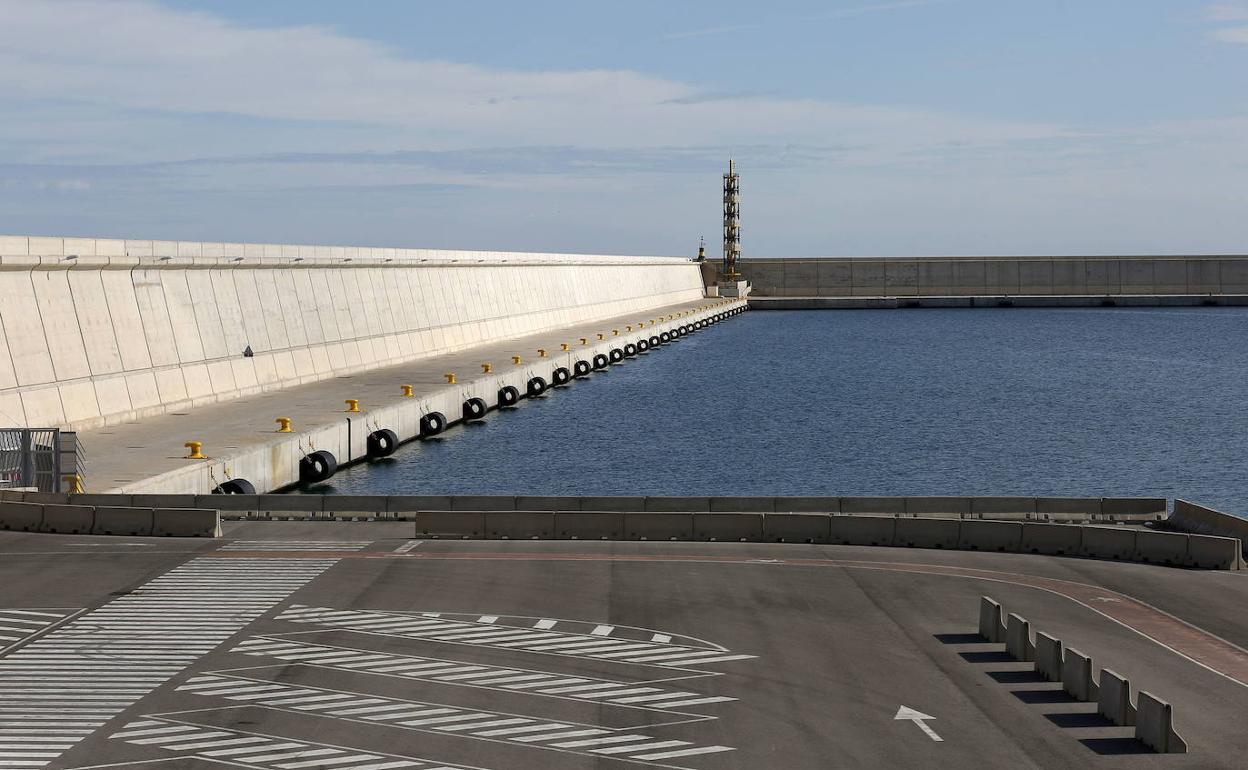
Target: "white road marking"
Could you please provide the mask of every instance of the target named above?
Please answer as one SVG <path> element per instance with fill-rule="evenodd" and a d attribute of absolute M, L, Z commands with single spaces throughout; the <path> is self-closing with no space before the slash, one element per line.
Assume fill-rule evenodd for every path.
<path fill-rule="evenodd" d="M 899 708 L 893 720 L 900 720 L 911 721 L 921 729 L 932 741 L 939 742 L 944 741 L 931 727 L 926 724 L 926 720 L 933 720 L 936 718 L 903 705 Z"/>
<path fill-rule="evenodd" d="M 394 549 L 394 553 L 408 553 L 423 543 L 423 540 L 410 540 Z"/>
<path fill-rule="evenodd" d="M 217 646 L 335 563 L 336 559 L 306 559 L 293 564 L 285 560 L 200 557 L 190 561 L 99 608 L 80 615 L 0 658 L 0 742 L 42 742 L 57 747 L 45 756 L 21 758 L 22 765 L 13 765 L 0 749 L 0 767 L 41 768 L 168 679 Z M 0 612 L 3 626 L 26 627 L 21 618 L 56 622 L 65 612 L 22 610 L 12 614 Z"/>
<path fill-rule="evenodd" d="M 598 625 L 591 631 L 591 635 L 598 636 L 608 636 L 615 630 L 614 626 L 606 625 Z"/>
<path fill-rule="evenodd" d="M 279 540 L 236 540 L 221 546 L 218 550 L 223 551 L 279 551 L 284 552 L 307 551 L 360 551 L 368 547 L 374 541 L 301 541 Z"/>
<path fill-rule="evenodd" d="M 553 628 L 557 624 L 557 620 L 547 619 L 540 619 L 532 626 L 537 629 L 545 630 Z"/>

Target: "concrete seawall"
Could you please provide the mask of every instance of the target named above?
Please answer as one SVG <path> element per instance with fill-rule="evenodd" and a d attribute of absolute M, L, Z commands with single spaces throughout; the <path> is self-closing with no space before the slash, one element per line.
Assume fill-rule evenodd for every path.
<path fill-rule="evenodd" d="M 1227 295 L 1248 295 L 1248 256 L 1158 256 L 1069 257 L 867 257 L 752 259 L 742 261 L 740 270 L 757 295 L 769 297 L 852 297 L 875 298 L 904 297 L 1063 297 Z"/>
<path fill-rule="evenodd" d="M 683 258 L 483 252 L 0 236 L 0 425 L 86 429 L 194 408 L 282 388 L 423 359 L 546 331 L 692 302 L 704 296 L 699 266 Z"/>

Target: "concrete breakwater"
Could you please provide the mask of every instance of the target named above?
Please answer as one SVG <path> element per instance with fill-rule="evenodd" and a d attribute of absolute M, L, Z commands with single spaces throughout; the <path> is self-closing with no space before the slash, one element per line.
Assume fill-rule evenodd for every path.
<path fill-rule="evenodd" d="M 1139 305 L 1142 298 L 1157 298 L 1148 304 L 1184 304 L 1179 297 L 1201 297 L 1211 302 L 1195 304 L 1229 304 L 1221 298 L 1240 297 L 1248 303 L 1248 256 L 1159 256 L 1071 257 L 863 257 L 748 259 L 741 262 L 741 271 L 756 296 L 798 298 L 985 298 L 978 304 L 948 304 L 952 307 L 995 306 L 1000 298 L 1024 297 L 1035 306 L 1062 306 L 1044 298 L 1073 298 L 1067 304 L 1080 304 L 1074 298 L 1096 298 L 1095 305 L 1116 297 L 1131 298 Z M 826 307 L 888 307 L 868 302 L 862 305 L 827 303 Z"/>

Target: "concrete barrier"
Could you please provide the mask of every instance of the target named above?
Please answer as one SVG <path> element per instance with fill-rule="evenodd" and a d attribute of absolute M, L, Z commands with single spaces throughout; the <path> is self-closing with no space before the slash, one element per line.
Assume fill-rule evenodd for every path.
<path fill-rule="evenodd" d="M 381 518 L 398 518 L 398 514 L 390 515 L 388 511 L 388 496 L 356 495 L 326 495 L 323 502 L 323 513 L 325 517 L 337 519 L 360 519 L 369 520 Z"/>
<path fill-rule="evenodd" d="M 834 543 L 853 545 L 890 546 L 894 543 L 897 519 L 891 516 L 879 517 L 836 515 L 830 517 L 830 540 Z"/>
<path fill-rule="evenodd" d="M 1007 618 L 1005 640 L 1007 653 L 1016 660 L 1022 662 L 1028 662 L 1034 660 L 1035 648 L 1031 638 L 1030 623 L 1020 616 L 1014 613 L 1010 613 Z"/>
<path fill-rule="evenodd" d="M 1070 517 L 1075 516 L 1080 519 L 1089 520 L 1101 514 L 1101 498 L 1093 498 L 1037 497 L 1036 502 L 1036 513 L 1041 519 L 1056 516 Z"/>
<path fill-rule="evenodd" d="M 803 543 L 830 543 L 831 531 L 830 515 L 816 513 L 770 513 L 763 516 L 764 538 L 770 542 Z"/>
<path fill-rule="evenodd" d="M 1105 516 L 1161 520 L 1166 518 L 1168 514 L 1168 501 L 1164 498 L 1101 498 L 1101 514 Z"/>
<path fill-rule="evenodd" d="M 1136 552 L 1136 529 L 1093 526 L 1084 526 L 1079 553 L 1084 556 L 1103 559 L 1122 560 L 1132 560 Z"/>
<path fill-rule="evenodd" d="M 979 612 L 979 635 L 989 642 L 1000 643 L 1004 641 L 1006 629 L 1003 623 L 1002 606 L 994 600 L 986 596 L 981 596 Z"/>
<path fill-rule="evenodd" d="M 516 500 L 515 496 L 495 495 L 473 495 L 471 496 L 451 496 L 450 501 L 450 511 L 479 511 L 483 512 L 504 511 L 516 511 Z"/>
<path fill-rule="evenodd" d="M 154 522 L 154 510 L 149 508 L 104 506 L 96 506 L 92 534 L 107 535 L 151 536 L 153 532 Z"/>
<path fill-rule="evenodd" d="M 1102 669 L 1100 677 L 1098 702 L 1098 712 L 1116 725 L 1123 726 L 1135 724 L 1135 708 L 1130 701 L 1130 683 L 1126 678 L 1109 669 Z"/>
<path fill-rule="evenodd" d="M 805 496 L 787 496 L 774 498 L 773 505 L 775 511 L 779 513 L 789 512 L 794 513 L 828 513 L 833 514 L 841 512 L 841 498 L 837 497 Z"/>
<path fill-rule="evenodd" d="M 22 493 L 21 501 L 25 502 L 58 505 L 66 505 L 71 504 L 69 495 L 65 493 L 42 492 L 36 491 L 26 491 Z"/>
<path fill-rule="evenodd" d="M 12 531 L 40 531 L 43 518 L 43 504 L 4 500 L 0 503 L 0 528 Z"/>
<path fill-rule="evenodd" d="M 43 506 L 43 515 L 40 530 L 42 532 L 65 534 L 90 534 L 94 526 L 95 510 L 94 506 L 78 506 L 52 504 Z"/>
<path fill-rule="evenodd" d="M 1083 530 L 1078 526 L 1063 524 L 1052 524 L 1027 522 L 1022 524 L 1021 551 L 1028 553 L 1055 555 L 1077 555 L 1080 550 Z"/>
<path fill-rule="evenodd" d="M 415 536 L 433 539 L 484 539 L 486 530 L 484 513 L 476 512 L 428 511 L 413 511 L 412 514 L 415 525 Z"/>
<path fill-rule="evenodd" d="M 709 512 L 718 512 L 770 513 L 776 510 L 777 498 L 769 497 L 721 497 L 709 497 Z"/>
<path fill-rule="evenodd" d="M 1188 542 L 1188 554 L 1184 562 L 1185 566 L 1203 569 L 1237 570 L 1245 568 L 1241 552 L 1241 541 L 1235 538 L 1206 535 L 1190 535 Z"/>
<path fill-rule="evenodd" d="M 898 546 L 943 549 L 956 549 L 959 543 L 961 522 L 957 519 L 898 518 L 895 524 L 894 545 Z"/>
<path fill-rule="evenodd" d="M 1064 691 L 1081 702 L 1094 702 L 1098 700 L 1099 694 L 1099 688 L 1095 680 L 1093 662 L 1091 658 L 1072 648 L 1065 648 L 1064 654 L 1061 679 Z"/>
<path fill-rule="evenodd" d="M 641 512 L 645 511 L 646 498 L 641 496 L 631 497 L 607 496 L 583 496 L 579 498 L 581 511 L 607 511 L 630 512 Z"/>
<path fill-rule="evenodd" d="M 659 496 L 651 497 L 644 498 L 644 506 L 643 511 L 648 512 L 705 512 L 710 510 L 710 499 L 706 497 L 677 497 Z"/>
<path fill-rule="evenodd" d="M 1173 725 L 1173 711 L 1170 704 L 1142 690 L 1138 697 L 1135 727 L 1135 738 L 1159 753 L 1186 753 L 1188 748 L 1185 740 L 1179 736 Z"/>
<path fill-rule="evenodd" d="M 209 509 L 174 508 L 154 508 L 152 534 L 156 536 L 195 537 L 221 537 L 220 511 Z"/>
<path fill-rule="evenodd" d="M 971 498 L 965 497 L 943 496 L 928 496 L 924 497 L 908 497 L 904 498 L 905 513 L 909 515 L 922 516 L 953 517 L 969 516 L 971 512 Z"/>
<path fill-rule="evenodd" d="M 387 512 L 394 513 L 415 514 L 419 512 L 430 511 L 451 511 L 451 498 L 447 496 L 387 496 Z"/>
<path fill-rule="evenodd" d="M 1037 632 L 1035 636 L 1034 670 L 1048 681 L 1061 683 L 1063 674 L 1063 661 L 1064 655 L 1063 644 L 1060 640 L 1045 633 Z"/>
<path fill-rule="evenodd" d="M 996 518 L 1000 517 L 1017 518 L 1023 518 L 1036 512 L 1036 497 L 971 497 L 970 502 L 970 514 L 982 518 Z"/>
<path fill-rule="evenodd" d="M 555 513 L 549 512 L 491 511 L 486 511 L 484 515 L 486 532 L 489 539 L 550 539 L 554 537 L 555 527 Z"/>
<path fill-rule="evenodd" d="M 1191 533 L 1236 538 L 1240 540 L 1243 548 L 1248 550 L 1248 519 L 1224 513 L 1211 508 L 1176 498 L 1174 505 L 1174 512 L 1168 520 L 1168 525 L 1174 529 Z"/>
<path fill-rule="evenodd" d="M 959 530 L 958 548 L 965 550 L 1016 552 L 1021 548 L 1023 526 L 1022 522 L 986 521 L 969 519 L 962 521 Z"/>
<path fill-rule="evenodd" d="M 1187 561 L 1189 535 L 1182 533 L 1164 532 L 1142 529 L 1136 533 L 1136 546 L 1135 561 L 1176 566 L 1182 565 Z"/>
<path fill-rule="evenodd" d="M 839 499 L 840 513 L 845 514 L 905 515 L 906 511 L 906 498 L 902 497 L 842 497 Z"/>
<path fill-rule="evenodd" d="M 624 514 L 624 527 L 628 540 L 691 540 L 693 536 L 693 513 L 656 513 L 634 512 Z"/>
<path fill-rule="evenodd" d="M 554 517 L 556 537 L 560 539 L 589 540 L 618 540 L 623 538 L 624 528 L 624 514 L 616 512 L 555 511 Z"/>
<path fill-rule="evenodd" d="M 515 510 L 536 511 L 573 512 L 581 510 L 579 497 L 565 496 L 516 496 L 515 501 Z"/>
<path fill-rule="evenodd" d="M 701 541 L 740 542 L 759 542 L 763 540 L 764 513 L 693 513 L 694 539 Z"/>
<path fill-rule="evenodd" d="M 129 496 L 131 500 L 129 504 L 138 507 L 190 509 L 196 507 L 197 496 L 188 494 L 137 494 Z M 215 506 L 211 505 L 206 507 L 214 510 Z"/>

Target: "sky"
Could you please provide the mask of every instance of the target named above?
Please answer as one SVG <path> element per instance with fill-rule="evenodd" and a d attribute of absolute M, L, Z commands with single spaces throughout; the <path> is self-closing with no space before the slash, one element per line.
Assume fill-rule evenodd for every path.
<path fill-rule="evenodd" d="M 720 254 L 721 174 L 731 156 L 741 171 L 744 256 L 1248 253 L 1248 0 L 871 0 L 663 2 L 346 0 L 0 0 L 0 233 L 628 254 L 692 254 L 704 235 L 711 255 Z"/>

